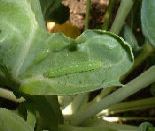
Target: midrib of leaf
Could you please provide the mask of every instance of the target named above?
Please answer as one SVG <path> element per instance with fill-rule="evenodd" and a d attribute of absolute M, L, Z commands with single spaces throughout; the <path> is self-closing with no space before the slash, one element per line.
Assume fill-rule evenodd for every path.
<path fill-rule="evenodd" d="M 28 54 L 30 49 L 31 49 L 31 46 L 33 42 L 33 40 L 35 36 L 37 30 L 37 26 L 33 25 L 31 29 L 32 29 L 30 35 L 29 33 L 29 37 L 26 42 L 23 43 L 23 46 L 20 51 L 19 56 L 17 59 L 16 64 L 14 68 L 15 71 L 14 74 L 16 78 L 20 72 L 21 69 Z"/>
<path fill-rule="evenodd" d="M 18 39 L 19 38 L 25 38 L 22 40 L 20 39 L 21 44 L 20 42 L 20 44 L 24 46 L 21 47 L 21 51 L 20 49 L 17 59 L 16 57 L 16 62 L 12 70 L 13 74 L 15 78 L 20 74 L 20 71 L 23 65 L 28 54 L 30 49 L 31 49 L 31 45 L 33 44 L 33 40 L 37 31 L 38 27 L 38 24 L 35 18 L 35 15 L 31 8 L 30 2 L 29 4 L 27 1 L 28 0 L 24 0 L 22 1 L 24 5 L 25 12 L 24 16 L 25 15 L 27 16 L 27 20 L 24 22 L 30 23 L 29 25 L 30 27 L 29 36 L 27 37 L 23 35 L 19 35 Z M 14 30 L 15 28 L 15 31 L 19 33 L 23 31 L 21 30 L 20 32 L 20 29 L 19 29 L 13 25 L 12 26 Z M 21 6 L 20 6 L 21 8 L 23 7 Z"/>
<path fill-rule="evenodd" d="M 9 21 L 5 20 L 2 20 L 4 21 L 0 21 L 5 25 L 7 26 L 5 27 L 8 27 L 12 30 L 17 34 L 18 34 L 18 38 L 22 38 L 20 39 L 24 41 L 24 37 L 21 35 L 22 33 L 20 30 Z M 7 38 L 6 36 L 5 38 Z"/>

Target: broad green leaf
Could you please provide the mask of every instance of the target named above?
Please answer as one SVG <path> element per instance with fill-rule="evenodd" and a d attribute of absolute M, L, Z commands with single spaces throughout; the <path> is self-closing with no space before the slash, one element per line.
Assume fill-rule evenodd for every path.
<path fill-rule="evenodd" d="M 36 20 L 38 21 L 39 25 L 45 29 L 46 29 L 45 24 L 46 26 L 44 19 L 41 8 L 40 3 L 40 1 L 38 0 L 27 0 L 30 4 L 31 5 L 31 9 L 32 9 L 35 15 Z"/>
<path fill-rule="evenodd" d="M 24 120 L 24 119 L 13 112 L 7 109 L 0 108 L 0 131 L 33 131 L 35 130 L 31 128 Z"/>
<path fill-rule="evenodd" d="M 0 38 L 0 61 L 2 65 L 6 67 L 10 75 L 12 81 L 17 83 L 13 85 L 8 83 L 7 87 L 12 87 L 15 91 L 19 90 L 24 93 L 34 95 L 62 95 L 75 94 L 79 93 L 92 91 L 97 89 L 111 86 L 120 85 L 119 79 L 123 75 L 129 70 L 132 65 L 133 61 L 133 57 L 132 53 L 131 48 L 123 39 L 111 33 L 99 30 L 93 30 L 95 31 L 88 30 L 83 33 L 76 40 L 66 37 L 60 33 L 53 34 L 49 34 L 44 30 L 40 27 L 31 8 L 30 4 L 26 1 L 22 0 L 1 0 L 0 9 L 0 31 L 1 29 Z M 5 76 L 5 79 L 8 79 L 8 76 Z"/>
<path fill-rule="evenodd" d="M 140 48 L 136 39 L 136 38 L 132 32 L 132 31 L 130 27 L 126 25 L 124 28 L 124 39 L 130 44 L 132 48 L 135 53 L 138 51 L 139 51 Z"/>
<path fill-rule="evenodd" d="M 155 16 L 155 9 L 154 11 L 155 7 L 155 0 L 144 0 L 142 1 L 141 16 L 141 21 L 142 29 L 143 33 L 147 39 L 151 42 L 151 44 L 155 46 L 155 18 L 154 20 Z"/>
<path fill-rule="evenodd" d="M 38 123 L 36 124 L 37 126 L 37 128 L 42 129 L 47 129 L 51 131 L 53 131 L 54 129 L 54 131 L 58 130 L 58 124 L 63 123 L 62 116 L 56 96 L 28 96 L 27 101 L 27 103 L 26 101 L 28 107 L 33 109 L 37 114 L 36 113 Z"/>
<path fill-rule="evenodd" d="M 126 44 L 122 40 L 115 36 L 111 34 L 106 32 L 96 31 L 87 31 L 84 33 L 74 41 L 77 45 L 73 43 L 68 42 L 72 40 L 69 40 L 64 37 L 56 35 L 58 36 L 57 42 L 59 43 L 63 41 L 65 46 L 61 45 L 56 49 L 56 46 L 52 46 L 53 50 L 55 47 L 55 52 L 51 53 L 52 57 L 48 58 L 51 59 L 46 61 L 45 60 L 46 64 L 42 61 L 42 62 L 39 66 L 34 65 L 26 72 L 24 77 L 28 77 L 29 78 L 25 79 L 21 86 L 21 90 L 26 93 L 35 94 L 35 93 L 40 94 L 73 94 L 83 92 L 91 91 L 100 88 L 115 85 L 119 85 L 119 78 L 131 67 L 132 61 L 132 57 L 128 53 L 130 50 Z M 28 76 L 40 74 L 42 71 L 42 76 L 36 77 L 30 77 Z M 45 65 L 48 65 L 47 67 L 41 68 Z M 50 65 L 48 61 L 52 61 Z M 61 41 L 60 38 L 64 38 Z M 74 47 L 68 47 L 72 45 Z M 54 40 L 52 40 L 54 44 Z"/>
<path fill-rule="evenodd" d="M 142 122 L 144 123 L 141 123 L 138 129 L 138 131 L 154 131 L 155 129 L 151 123 L 147 122 Z"/>
<path fill-rule="evenodd" d="M 40 2 L 43 14 L 46 21 L 51 21 L 51 20 L 56 22 L 59 23 L 63 23 L 67 20 L 69 19 L 70 11 L 69 13 L 69 8 L 65 6 L 61 3 L 63 1 L 61 0 L 39 0 Z"/>

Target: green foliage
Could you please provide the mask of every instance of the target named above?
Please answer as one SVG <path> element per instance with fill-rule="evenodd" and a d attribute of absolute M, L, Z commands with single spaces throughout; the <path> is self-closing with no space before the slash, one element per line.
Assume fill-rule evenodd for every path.
<path fill-rule="evenodd" d="M 133 33 L 132 32 L 131 28 L 130 27 L 126 25 L 124 28 L 124 37 L 125 41 L 127 41 L 131 46 L 135 54 L 137 51 L 139 51 L 140 48 L 136 39 Z"/>
<path fill-rule="evenodd" d="M 40 27 L 30 6 L 28 2 L 24 1 L 17 2 L 13 2 L 3 1 L 0 7 L 1 12 L 0 15 L 3 19 L 0 23 L 1 33 L 1 43 L 0 54 L 2 63 L 6 66 L 9 71 L 11 75 L 17 82 L 19 86 L 15 88 L 27 94 L 40 95 L 77 94 L 78 93 L 91 91 L 97 89 L 116 85 L 120 85 L 119 78 L 129 70 L 133 62 L 133 58 L 131 50 L 127 43 L 122 39 L 115 35 L 111 33 L 98 30 L 94 31 L 87 30 L 80 36 L 76 40 L 66 37 L 61 34 L 54 34 L 50 35 Z"/>
<path fill-rule="evenodd" d="M 142 29 L 145 36 L 151 43 L 151 44 L 155 46 L 155 18 L 154 20 L 155 16 L 154 10 L 155 8 L 155 1 L 153 0 L 143 0 L 142 4 L 141 13 L 141 19 Z"/>
<path fill-rule="evenodd" d="M 106 127 L 77 127 L 65 125 L 64 125 L 59 127 L 59 131 L 70 131 L 68 130 L 73 131 L 105 131 L 103 130 L 108 131 L 117 131 Z"/>
<path fill-rule="evenodd" d="M 124 37 L 127 42 L 122 38 L 113 33 L 119 33 L 124 25 L 124 22 L 134 3 L 141 3 L 131 0 L 122 0 L 115 18 L 114 22 L 111 27 L 111 32 L 100 30 L 86 30 L 79 36 L 75 39 L 68 37 L 61 33 L 48 33 L 46 29 L 46 22 L 51 20 L 62 23 L 69 19 L 69 9 L 63 5 L 61 0 L 0 0 L 0 84 L 1 88 L 0 93 L 0 114 L 0 131 L 97 131 L 119 131 L 123 130 L 142 131 L 154 131 L 153 125 L 147 122 L 143 123 L 138 127 L 123 124 L 123 125 L 106 122 L 96 116 L 101 110 L 110 108 L 110 106 L 119 102 L 142 89 L 152 84 L 151 91 L 154 96 L 155 69 L 154 62 L 154 49 L 150 44 L 138 43 L 136 31 L 135 27 L 131 27 L 125 26 L 124 31 Z M 142 40 L 146 38 L 154 47 L 155 43 L 155 15 L 154 11 L 155 5 L 155 0 L 142 0 L 141 21 L 143 34 L 140 34 Z M 143 103 L 144 101 L 140 100 L 139 107 L 132 105 L 135 101 L 129 103 L 125 102 L 126 107 L 121 107 L 122 113 L 128 107 L 134 107 L 131 109 L 141 109 L 141 107 L 152 106 L 154 98 L 146 98 L 149 104 Z M 92 99 L 90 92 L 98 89 L 102 90 L 100 94 L 95 92 Z M 87 8 L 86 16 L 90 16 L 88 8 L 92 5 L 88 3 Z M 137 74 L 137 67 L 144 71 Z M 149 59 L 144 68 L 142 64 L 147 59 Z M 64 112 L 69 109 L 71 110 L 66 113 L 70 113 L 68 117 Z M 90 23 L 88 17 L 86 17 L 86 24 Z M 58 103 L 58 96 L 63 99 Z M 104 24 L 109 25 L 110 19 Z M 109 8 L 114 9 L 114 3 Z M 134 60 L 132 49 L 136 57 Z M 5 99 L 9 100 L 13 107 L 9 103 Z M 16 110 L 7 110 L 12 108 Z M 124 86 L 121 82 L 126 83 Z M 145 45 L 141 47 L 138 45 Z M 137 79 L 133 77 L 138 76 Z M 123 87 L 117 88 L 119 86 Z"/>
<path fill-rule="evenodd" d="M 34 131 L 34 129 L 25 122 L 23 118 L 19 116 L 15 113 L 11 111 L 6 109 L 0 108 L 0 131 Z"/>
<path fill-rule="evenodd" d="M 154 131 L 155 129 L 151 123 L 147 122 L 144 122 L 140 124 L 138 131 Z"/>
<path fill-rule="evenodd" d="M 46 129 L 51 130 L 49 131 L 56 130 L 54 131 L 58 130 L 58 124 L 63 123 L 62 114 L 61 114 L 57 99 L 55 96 L 47 96 L 49 97 L 43 96 L 28 96 L 26 104 L 29 108 L 35 112 L 37 121 L 39 123 L 36 126 L 37 129 L 40 130 Z"/>
<path fill-rule="evenodd" d="M 155 95 L 155 83 L 153 83 L 150 88 L 150 92 L 154 97 Z"/>
<path fill-rule="evenodd" d="M 28 2 L 30 6 L 32 11 L 33 11 L 36 19 L 39 25 L 40 26 L 44 28 L 46 28 L 45 25 L 46 24 L 44 20 L 44 17 L 41 10 L 40 2 L 37 0 L 27 0 L 27 4 Z"/>
<path fill-rule="evenodd" d="M 73 94 L 77 93 L 90 91 L 98 88 L 105 87 L 113 85 L 118 85 L 120 76 L 121 76 L 131 67 L 132 61 L 132 55 L 128 54 L 126 51 L 130 52 L 130 48 L 119 38 L 104 32 L 97 31 L 93 32 L 91 31 L 87 31 L 76 39 L 76 51 L 69 50 L 72 43 L 69 43 L 69 40 L 64 37 L 58 37 L 64 39 L 64 43 L 63 48 L 57 47 L 54 42 L 54 37 L 49 41 L 53 41 L 50 43 L 55 48 L 55 51 L 48 51 L 50 52 L 46 59 L 37 65 L 36 64 L 27 70 L 25 74 L 24 74 L 26 78 L 22 84 L 21 82 L 21 90 L 26 93 L 33 94 Z M 60 41 L 55 36 L 56 41 L 56 45 Z M 120 54 L 116 53 L 117 50 L 120 50 Z M 102 43 L 96 39 L 99 39 L 105 43 Z M 115 70 L 119 67 L 122 70 Z M 113 75 L 113 71 L 118 72 Z M 49 58 L 52 61 L 49 64 Z M 108 43 L 112 41 L 114 44 Z M 42 68 L 46 64 L 47 67 Z M 92 38 L 87 40 L 87 37 Z M 31 75 L 32 77 L 26 77 Z M 46 50 L 51 50 L 50 48 Z M 105 55 L 107 53 L 108 57 Z M 94 63 L 92 64 L 92 60 Z"/>

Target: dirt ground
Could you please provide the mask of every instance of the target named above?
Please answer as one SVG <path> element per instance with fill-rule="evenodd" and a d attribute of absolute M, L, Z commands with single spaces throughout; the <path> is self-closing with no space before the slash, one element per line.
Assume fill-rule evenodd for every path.
<path fill-rule="evenodd" d="M 78 27 L 79 29 L 83 29 L 84 27 L 84 22 L 86 10 L 86 0 L 63 0 L 63 4 L 69 7 L 70 9 L 70 22 L 74 25 Z M 91 13 L 90 11 L 91 15 L 90 22 L 89 24 L 90 28 L 93 28 L 98 25 L 98 26 L 102 24 L 103 22 L 103 16 L 107 8 L 109 1 L 110 0 L 92 0 L 91 7 Z"/>

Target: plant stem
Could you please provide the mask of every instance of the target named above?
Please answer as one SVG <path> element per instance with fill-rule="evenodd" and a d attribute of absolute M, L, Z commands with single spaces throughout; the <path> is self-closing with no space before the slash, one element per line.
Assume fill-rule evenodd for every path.
<path fill-rule="evenodd" d="M 155 121 L 155 118 L 153 117 L 147 117 L 149 116 L 145 117 L 141 117 L 137 116 L 139 117 L 104 117 L 105 119 L 107 118 L 114 119 L 116 118 L 120 119 L 116 121 Z"/>
<path fill-rule="evenodd" d="M 66 106 L 63 110 L 64 111 L 62 111 L 65 118 L 68 119 L 70 118 L 70 115 L 73 115 L 78 112 L 80 108 L 87 104 L 88 97 L 88 93 L 84 93 L 82 94 L 81 94 L 74 96 L 74 98 L 71 103 Z"/>
<path fill-rule="evenodd" d="M 60 105 L 62 109 L 66 108 L 71 102 L 71 100 L 72 102 L 74 97 L 76 97 L 71 95 L 69 96 L 58 96 L 58 100 Z"/>
<path fill-rule="evenodd" d="M 116 2 L 116 0 L 109 0 L 109 5 L 107 10 L 103 18 L 104 23 L 103 24 L 102 29 L 104 30 L 108 30 L 110 23 L 111 16 L 112 14 L 113 8 Z"/>
<path fill-rule="evenodd" d="M 155 66 L 153 66 L 136 78 L 125 85 L 123 86 L 125 87 L 120 88 L 113 93 L 109 95 L 100 101 L 98 102 L 93 102 L 91 103 L 81 111 L 80 111 L 72 117 L 71 124 L 76 125 L 78 125 L 85 120 L 95 115 L 101 111 L 102 110 L 107 108 L 111 105 L 119 102 L 123 100 L 129 96 L 133 94 L 146 87 L 152 83 L 155 82 Z"/>
<path fill-rule="evenodd" d="M 143 45 L 141 52 L 135 59 L 133 67 L 133 69 L 137 68 L 138 66 L 142 64 L 142 61 L 143 63 L 145 59 L 146 60 L 154 51 L 154 49 L 151 44 L 147 43 Z"/>
<path fill-rule="evenodd" d="M 18 99 L 16 97 L 13 93 L 13 92 L 3 88 L 0 88 L 0 97 L 7 99 L 14 102 L 20 103 L 25 101 L 26 100 L 22 97 Z"/>
<path fill-rule="evenodd" d="M 110 31 L 116 33 L 114 34 L 119 34 L 120 30 L 121 32 L 122 27 L 124 24 L 125 20 L 131 9 L 133 4 L 133 0 L 121 0 L 120 6 L 119 6 L 116 17 L 114 21 L 110 30 Z"/>
<path fill-rule="evenodd" d="M 111 106 L 107 109 L 105 110 L 108 110 L 108 115 L 122 112 L 126 111 L 135 110 L 139 110 L 149 108 L 155 107 L 155 97 L 150 97 L 152 98 L 147 98 L 134 101 L 126 102 L 119 103 Z M 99 114 L 102 115 L 104 115 L 104 113 Z"/>
<path fill-rule="evenodd" d="M 91 4 L 91 0 L 87 0 L 86 3 L 86 10 L 85 23 L 85 30 L 88 29 L 89 25 L 90 12 Z"/>
<path fill-rule="evenodd" d="M 101 127 L 102 126 L 98 127 L 97 126 L 95 127 L 81 127 L 66 125 L 59 125 L 59 129 L 57 130 L 62 131 L 117 131 L 109 127 L 109 128 L 103 126 Z M 116 130 L 118 131 L 122 131 L 123 130 L 118 130 L 120 129 Z M 135 131 L 137 130 L 133 130 L 131 131 Z"/>
<path fill-rule="evenodd" d="M 151 54 L 155 51 L 151 44 L 147 43 L 143 45 L 141 51 L 139 55 L 135 58 L 133 66 L 121 79 L 122 82 L 130 73 L 141 65 Z"/>
<path fill-rule="evenodd" d="M 121 131 L 125 131 L 123 130 L 128 131 L 133 131 L 133 130 L 137 131 L 137 127 L 135 126 L 128 125 L 124 124 L 120 124 L 112 122 L 110 122 L 106 121 L 101 118 L 96 118 L 96 117 L 92 119 L 90 119 L 88 120 L 83 123 L 82 122 L 82 126 L 91 127 L 105 127 L 113 129 L 116 131 L 120 130 Z"/>
<path fill-rule="evenodd" d="M 72 111 L 73 115 L 74 114 L 80 109 L 80 107 L 84 104 L 86 103 L 83 101 L 87 100 L 88 94 L 89 93 L 83 93 L 85 94 L 80 94 L 75 97 L 71 103 Z"/>
<path fill-rule="evenodd" d="M 108 95 L 114 90 L 117 88 L 113 86 L 103 89 L 102 90 L 100 94 L 95 97 L 93 101 L 96 102 L 94 101 L 98 102 L 104 97 Z"/>

